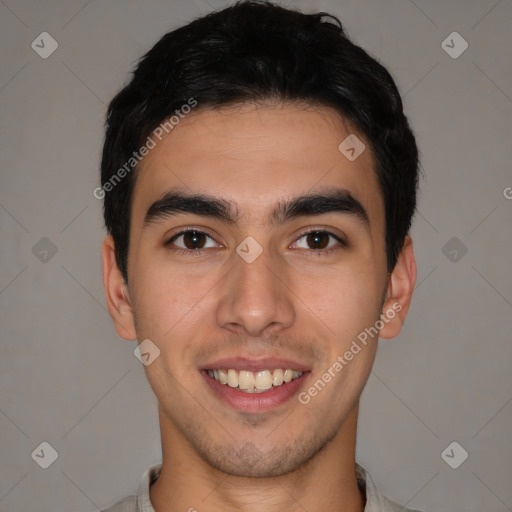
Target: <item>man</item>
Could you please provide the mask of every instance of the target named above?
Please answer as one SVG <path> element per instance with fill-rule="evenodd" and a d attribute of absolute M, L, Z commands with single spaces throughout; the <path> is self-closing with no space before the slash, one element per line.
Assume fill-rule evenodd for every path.
<path fill-rule="evenodd" d="M 104 280 L 108 307 L 119 335 L 128 340 L 137 339 L 148 380 L 158 400 L 163 461 L 145 471 L 138 493 L 109 508 L 108 512 L 245 511 L 319 511 L 366 512 L 407 510 L 380 495 L 368 473 L 354 461 L 359 399 L 371 370 L 379 338 L 393 338 L 402 330 L 417 276 L 409 230 L 416 203 L 418 152 L 394 82 L 384 67 L 347 39 L 338 19 L 325 13 L 308 15 L 269 3 L 241 2 L 166 34 L 141 60 L 131 81 L 109 105 L 102 165 L 102 187 L 94 193 L 104 198 L 105 223 L 109 233 L 103 244 Z"/>

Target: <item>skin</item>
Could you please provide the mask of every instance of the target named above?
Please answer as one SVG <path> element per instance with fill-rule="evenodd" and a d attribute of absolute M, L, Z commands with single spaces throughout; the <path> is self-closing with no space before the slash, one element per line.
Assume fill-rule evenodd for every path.
<path fill-rule="evenodd" d="M 349 161 L 337 148 L 349 133 L 358 133 L 331 108 L 269 102 L 264 105 L 245 104 L 223 109 L 197 109 L 182 120 L 142 161 L 133 195 L 127 286 L 116 264 L 112 237 L 106 237 L 103 246 L 104 280 L 108 307 L 119 335 L 128 340 L 149 338 L 160 348 L 160 356 L 144 370 L 158 400 L 163 456 L 162 474 L 149 491 L 156 512 L 169 512 L 189 510 L 229 511 L 336 510 L 348 512 L 363 511 L 365 500 L 358 489 L 355 474 L 355 448 L 359 398 L 370 373 L 378 345 L 375 337 L 305 406 L 295 396 L 269 412 L 240 412 L 216 398 L 198 369 L 204 364 L 223 357 L 281 357 L 307 364 L 311 370 L 300 390 L 306 390 L 346 351 L 357 336 L 399 302 L 401 309 L 380 331 L 380 338 L 393 338 L 402 330 L 417 276 L 411 240 L 408 236 L 392 274 L 386 270 L 384 203 L 373 167 L 370 145 L 355 161 Z M 370 225 L 345 212 L 303 216 L 275 225 L 267 217 L 278 203 L 308 193 L 324 192 L 336 188 L 346 189 L 365 206 Z M 240 218 L 233 224 L 191 213 L 176 214 L 144 226 L 143 219 L 149 207 L 169 190 L 178 188 L 185 193 L 207 194 L 234 204 Z M 166 245 L 171 237 L 189 226 L 207 233 L 205 248 L 182 254 L 172 250 L 186 247 L 183 236 Z M 346 248 L 328 236 L 330 252 L 322 252 L 304 235 L 311 227 L 328 231 L 346 240 Z M 264 249 L 261 255 L 249 265 L 236 252 L 236 247 L 249 235 Z"/>

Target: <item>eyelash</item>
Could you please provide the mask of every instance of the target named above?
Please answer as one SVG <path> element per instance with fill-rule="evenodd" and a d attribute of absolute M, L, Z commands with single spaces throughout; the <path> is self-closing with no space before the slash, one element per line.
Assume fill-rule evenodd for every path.
<path fill-rule="evenodd" d="M 324 229 L 316 229 L 314 228 L 303 233 L 295 240 L 294 245 L 301 239 L 312 233 L 316 233 L 325 234 L 334 239 L 340 244 L 334 247 L 330 247 L 325 249 L 309 249 L 310 252 L 316 253 L 320 256 L 329 254 L 333 251 L 340 250 L 346 248 L 348 244 L 345 241 L 335 234 Z M 206 249 L 185 249 L 172 247 L 173 242 L 180 237 L 188 233 L 195 233 L 200 235 L 204 235 L 213 240 L 213 238 L 205 232 L 197 229 L 187 229 L 174 234 L 165 244 L 165 246 L 169 247 L 172 251 L 178 254 L 191 255 L 200 255 Z"/>

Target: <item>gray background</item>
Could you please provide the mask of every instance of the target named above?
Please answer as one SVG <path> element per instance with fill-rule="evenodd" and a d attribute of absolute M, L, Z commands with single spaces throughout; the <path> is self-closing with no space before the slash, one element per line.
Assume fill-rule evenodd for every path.
<path fill-rule="evenodd" d="M 161 459 L 156 403 L 139 362 L 132 353 L 137 343 L 118 339 L 106 309 L 101 280 L 102 204 L 91 195 L 99 182 L 98 171 L 106 104 L 127 79 L 134 63 L 164 33 L 227 2 L 217 1 L 65 1 L 4 0 L 0 4 L 1 76 L 0 302 L 1 314 L 0 401 L 0 511 L 9 512 L 72 510 L 79 512 L 98 510 L 136 490 L 145 467 Z M 426 511 L 493 512 L 512 510 L 511 377 L 512 275 L 510 271 L 512 202 L 511 142 L 512 84 L 512 2 L 508 0 L 437 1 L 403 0 L 303 1 L 285 3 L 308 11 L 327 10 L 339 16 L 351 37 L 389 67 L 403 95 L 405 108 L 418 139 L 424 171 L 419 209 L 412 231 L 419 270 L 418 284 L 407 324 L 397 340 L 381 340 L 376 363 L 362 398 L 357 460 L 370 471 L 378 486 L 392 499 Z M 457 441 L 470 455 L 461 466 L 453 470 L 440 455 L 452 441 Z M 50 33 L 60 46 L 48 59 L 41 58 L 30 46 L 44 30 Z M 44 440 L 58 452 L 58 459 L 47 469 L 40 468 L 30 454 Z M 470 44 L 459 58 L 452 58 L 440 44 L 455 30 Z M 449 453 L 452 461 L 460 458 L 460 447 Z M 199 511 L 208 509 L 208 499 L 196 504 Z"/>

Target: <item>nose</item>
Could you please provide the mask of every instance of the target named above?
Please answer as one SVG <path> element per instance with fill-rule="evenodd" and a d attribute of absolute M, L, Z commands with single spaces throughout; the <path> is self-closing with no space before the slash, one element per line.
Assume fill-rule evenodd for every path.
<path fill-rule="evenodd" d="M 286 277 L 283 271 L 279 269 L 276 262 L 272 263 L 264 251 L 257 259 L 249 263 L 235 254 L 233 266 L 226 276 L 216 311 L 218 325 L 229 330 L 254 337 L 261 337 L 289 327 L 294 323 L 296 315 L 293 299 L 293 295 L 286 283 Z"/>

